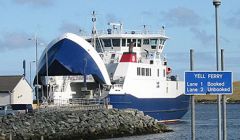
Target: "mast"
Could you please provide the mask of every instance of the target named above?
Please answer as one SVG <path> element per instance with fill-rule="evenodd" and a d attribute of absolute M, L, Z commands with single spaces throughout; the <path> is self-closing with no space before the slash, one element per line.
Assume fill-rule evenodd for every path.
<path fill-rule="evenodd" d="M 96 18 L 95 11 L 93 11 L 92 16 L 93 27 L 92 32 L 92 45 L 96 50 L 96 45 L 95 47 L 96 41 Z"/>

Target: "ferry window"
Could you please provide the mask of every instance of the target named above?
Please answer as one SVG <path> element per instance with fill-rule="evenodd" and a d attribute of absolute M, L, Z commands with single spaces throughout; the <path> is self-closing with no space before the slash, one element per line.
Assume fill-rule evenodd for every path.
<path fill-rule="evenodd" d="M 146 76 L 149 76 L 149 68 L 146 68 Z"/>
<path fill-rule="evenodd" d="M 128 47 L 131 42 L 131 39 L 127 39 L 127 45 Z"/>
<path fill-rule="evenodd" d="M 157 39 L 152 39 L 150 40 L 151 48 L 152 49 L 156 49 L 157 41 Z"/>
<path fill-rule="evenodd" d="M 120 45 L 120 39 L 112 39 L 113 48 L 114 47 L 119 47 Z"/>
<path fill-rule="evenodd" d="M 122 39 L 122 46 L 125 47 L 126 45 L 126 39 Z"/>
<path fill-rule="evenodd" d="M 142 76 L 145 76 L 145 68 L 141 68 Z"/>
<path fill-rule="evenodd" d="M 151 67 L 150 69 L 150 77 L 151 75 Z"/>
<path fill-rule="evenodd" d="M 143 42 L 144 45 L 149 45 L 149 39 L 144 39 Z"/>
<path fill-rule="evenodd" d="M 103 39 L 104 45 L 106 47 L 111 47 L 111 40 L 109 39 Z"/>
<path fill-rule="evenodd" d="M 151 45 L 151 49 L 156 49 L 156 45 Z"/>
<path fill-rule="evenodd" d="M 163 45 L 164 45 L 166 40 L 163 40 L 162 46 Z"/>
<path fill-rule="evenodd" d="M 159 69 L 157 69 L 157 75 L 159 78 Z"/>
<path fill-rule="evenodd" d="M 137 75 L 140 75 L 140 67 L 137 67 Z"/>
<path fill-rule="evenodd" d="M 102 44 L 98 38 L 96 41 L 96 48 L 97 52 L 101 52 L 102 51 L 102 47 L 101 44 Z"/>
<path fill-rule="evenodd" d="M 164 39 L 160 39 L 160 44 L 164 45 L 165 41 Z"/>
<path fill-rule="evenodd" d="M 138 39 L 137 42 L 137 47 L 141 47 L 141 39 Z"/>
<path fill-rule="evenodd" d="M 132 41 L 134 45 L 135 48 L 136 46 L 136 39 L 133 39 Z"/>
<path fill-rule="evenodd" d="M 163 44 L 164 40 L 162 39 L 160 39 L 160 44 Z"/>
<path fill-rule="evenodd" d="M 151 39 L 150 42 L 151 45 L 157 45 L 157 39 Z"/>
<path fill-rule="evenodd" d="M 164 68 L 163 70 L 163 77 L 167 76 L 166 75 L 166 72 Z"/>

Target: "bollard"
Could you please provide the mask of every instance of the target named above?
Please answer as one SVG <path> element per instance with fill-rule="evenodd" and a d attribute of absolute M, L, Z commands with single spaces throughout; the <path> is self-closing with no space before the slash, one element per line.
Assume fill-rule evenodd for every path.
<path fill-rule="evenodd" d="M 9 136 L 9 140 L 12 140 L 12 132 L 10 132 Z"/>

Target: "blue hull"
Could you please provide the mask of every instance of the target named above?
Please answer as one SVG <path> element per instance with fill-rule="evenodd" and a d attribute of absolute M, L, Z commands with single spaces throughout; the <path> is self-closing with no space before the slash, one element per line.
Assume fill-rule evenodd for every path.
<path fill-rule="evenodd" d="M 189 98 L 191 97 L 184 95 L 179 96 L 176 98 L 137 98 L 129 94 L 125 94 L 117 95 L 109 94 L 110 104 L 115 108 L 123 109 L 128 108 L 132 108 L 137 109 L 144 112 L 145 115 L 148 115 L 160 121 L 169 120 L 175 120 L 179 119 L 185 115 L 187 113 L 189 105 Z"/>

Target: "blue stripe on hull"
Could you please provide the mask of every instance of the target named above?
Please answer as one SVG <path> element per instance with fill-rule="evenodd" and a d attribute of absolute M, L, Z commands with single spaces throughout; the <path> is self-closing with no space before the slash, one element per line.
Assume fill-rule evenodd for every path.
<path fill-rule="evenodd" d="M 174 120 L 179 119 L 185 115 L 188 110 L 189 104 L 189 96 L 183 95 L 179 96 L 176 98 L 137 98 L 129 94 L 123 94 L 119 95 L 113 94 L 109 94 L 110 103 L 113 107 L 114 108 L 124 109 L 125 108 L 132 108 L 140 110 L 144 112 L 144 114 L 148 115 L 157 119 L 160 121 L 163 120 Z"/>

